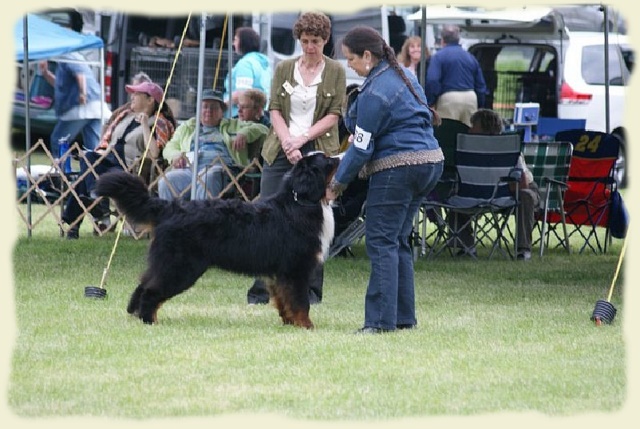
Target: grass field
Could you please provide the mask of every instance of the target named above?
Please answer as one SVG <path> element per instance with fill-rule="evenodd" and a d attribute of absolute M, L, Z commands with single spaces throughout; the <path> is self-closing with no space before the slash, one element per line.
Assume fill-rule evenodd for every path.
<path fill-rule="evenodd" d="M 212 269 L 190 290 L 164 304 L 156 326 L 146 326 L 125 313 L 126 302 L 145 264 L 146 241 L 120 237 L 106 281 L 107 300 L 85 298 L 84 286 L 99 285 L 114 245 L 115 233 L 98 238 L 85 233 L 79 241 L 61 240 L 54 222 L 27 238 L 22 226 L 12 255 L 17 335 L 12 351 L 7 397 L 9 410 L 21 419 L 84 416 L 142 420 L 173 417 L 216 417 L 241 413 L 274 414 L 302 421 L 340 422 L 385 421 L 402 418 L 465 416 L 507 413 L 556 417 L 579 417 L 594 413 L 615 413 L 627 407 L 629 354 L 623 333 L 625 313 L 623 269 L 611 299 L 618 312 L 613 324 L 597 327 L 589 320 L 597 300 L 607 297 L 623 242 L 616 240 L 607 255 L 571 254 L 551 249 L 542 260 L 519 263 L 499 258 L 475 262 L 442 256 L 433 260 L 419 259 L 415 265 L 418 329 L 375 336 L 359 336 L 352 333 L 362 325 L 364 296 L 369 268 L 363 245 L 355 246 L 356 258 L 329 260 L 325 269 L 325 300 L 310 311 L 317 330 L 309 332 L 282 325 L 272 306 L 246 306 L 246 291 L 253 280 Z"/>

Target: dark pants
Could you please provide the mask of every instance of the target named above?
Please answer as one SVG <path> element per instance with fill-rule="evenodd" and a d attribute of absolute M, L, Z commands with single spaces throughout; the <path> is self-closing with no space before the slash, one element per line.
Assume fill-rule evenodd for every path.
<path fill-rule="evenodd" d="M 293 166 L 288 161 L 282 150 L 274 162 L 269 166 L 266 162 L 263 167 L 263 171 L 261 176 L 260 197 L 265 198 L 276 193 L 284 176 Z M 249 304 L 265 304 L 269 302 L 269 294 L 263 279 L 256 279 L 247 293 L 247 300 Z M 322 299 L 323 275 L 323 266 L 320 266 L 311 276 L 309 295 L 310 304 L 320 303 Z"/>
<path fill-rule="evenodd" d="M 93 151 L 89 151 L 85 153 L 87 160 L 91 165 L 93 169 L 98 176 L 112 170 L 122 170 L 122 167 L 115 156 L 111 153 L 104 158 L 97 166 L 95 162 L 100 158 L 101 154 Z M 93 172 L 89 172 L 81 181 L 75 184 L 75 190 L 85 207 L 93 203 L 94 198 L 91 197 L 91 193 L 94 189 L 97 178 L 95 177 Z M 72 195 L 68 200 L 61 219 L 67 224 L 71 224 L 82 217 L 84 211 L 77 199 Z M 96 218 L 100 218 L 109 211 L 108 200 L 105 198 L 91 210 L 91 214 Z M 82 175 L 88 170 L 88 166 L 85 161 L 81 158 L 80 166 Z M 79 227 L 82 222 L 81 218 L 75 227 Z"/>

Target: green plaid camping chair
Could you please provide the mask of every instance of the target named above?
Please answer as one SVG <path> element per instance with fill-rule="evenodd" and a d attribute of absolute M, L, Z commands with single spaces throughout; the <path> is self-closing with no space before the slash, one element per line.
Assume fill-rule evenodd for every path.
<path fill-rule="evenodd" d="M 569 237 L 567 230 L 564 207 L 564 194 L 566 190 L 573 147 L 570 142 L 532 142 L 523 144 L 523 153 L 525 161 L 533 176 L 534 180 L 538 186 L 541 194 L 542 211 L 536 214 L 538 230 L 540 231 L 540 237 L 536 242 L 540 243 L 539 254 L 542 258 L 545 246 L 549 246 L 549 239 L 551 232 L 557 237 L 561 244 L 570 254 Z M 560 215 L 561 223 L 550 222 L 549 213 L 556 213 Z M 555 229 L 561 225 L 563 230 L 563 238 Z"/>

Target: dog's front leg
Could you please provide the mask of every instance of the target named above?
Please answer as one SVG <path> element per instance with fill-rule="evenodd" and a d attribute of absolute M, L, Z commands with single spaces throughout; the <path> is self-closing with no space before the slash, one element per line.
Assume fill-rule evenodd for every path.
<path fill-rule="evenodd" d="M 285 300 L 284 291 L 286 287 L 279 283 L 273 279 L 265 279 L 266 288 L 270 296 L 270 300 L 278 311 L 280 317 L 285 325 L 290 325 L 294 323 L 290 316 L 290 308 L 287 307 L 287 301 Z"/>
<path fill-rule="evenodd" d="M 308 281 L 294 283 L 292 288 L 289 288 L 284 291 L 285 296 L 284 298 L 288 312 L 289 319 L 293 324 L 295 326 L 313 330 L 314 326 L 309 317 L 310 306 Z"/>

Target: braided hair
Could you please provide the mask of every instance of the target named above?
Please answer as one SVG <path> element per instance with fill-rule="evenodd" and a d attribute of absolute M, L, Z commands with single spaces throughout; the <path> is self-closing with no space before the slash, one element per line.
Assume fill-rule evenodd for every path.
<path fill-rule="evenodd" d="M 420 96 L 410 81 L 396 58 L 395 51 L 391 48 L 374 28 L 367 26 L 356 26 L 345 35 L 342 44 L 348 48 L 355 55 L 362 56 L 365 51 L 369 51 L 371 55 L 380 60 L 385 59 L 398 74 L 418 101 L 429 109 L 433 117 L 433 121 L 434 125 L 439 125 L 441 121 L 439 116 Z"/>

